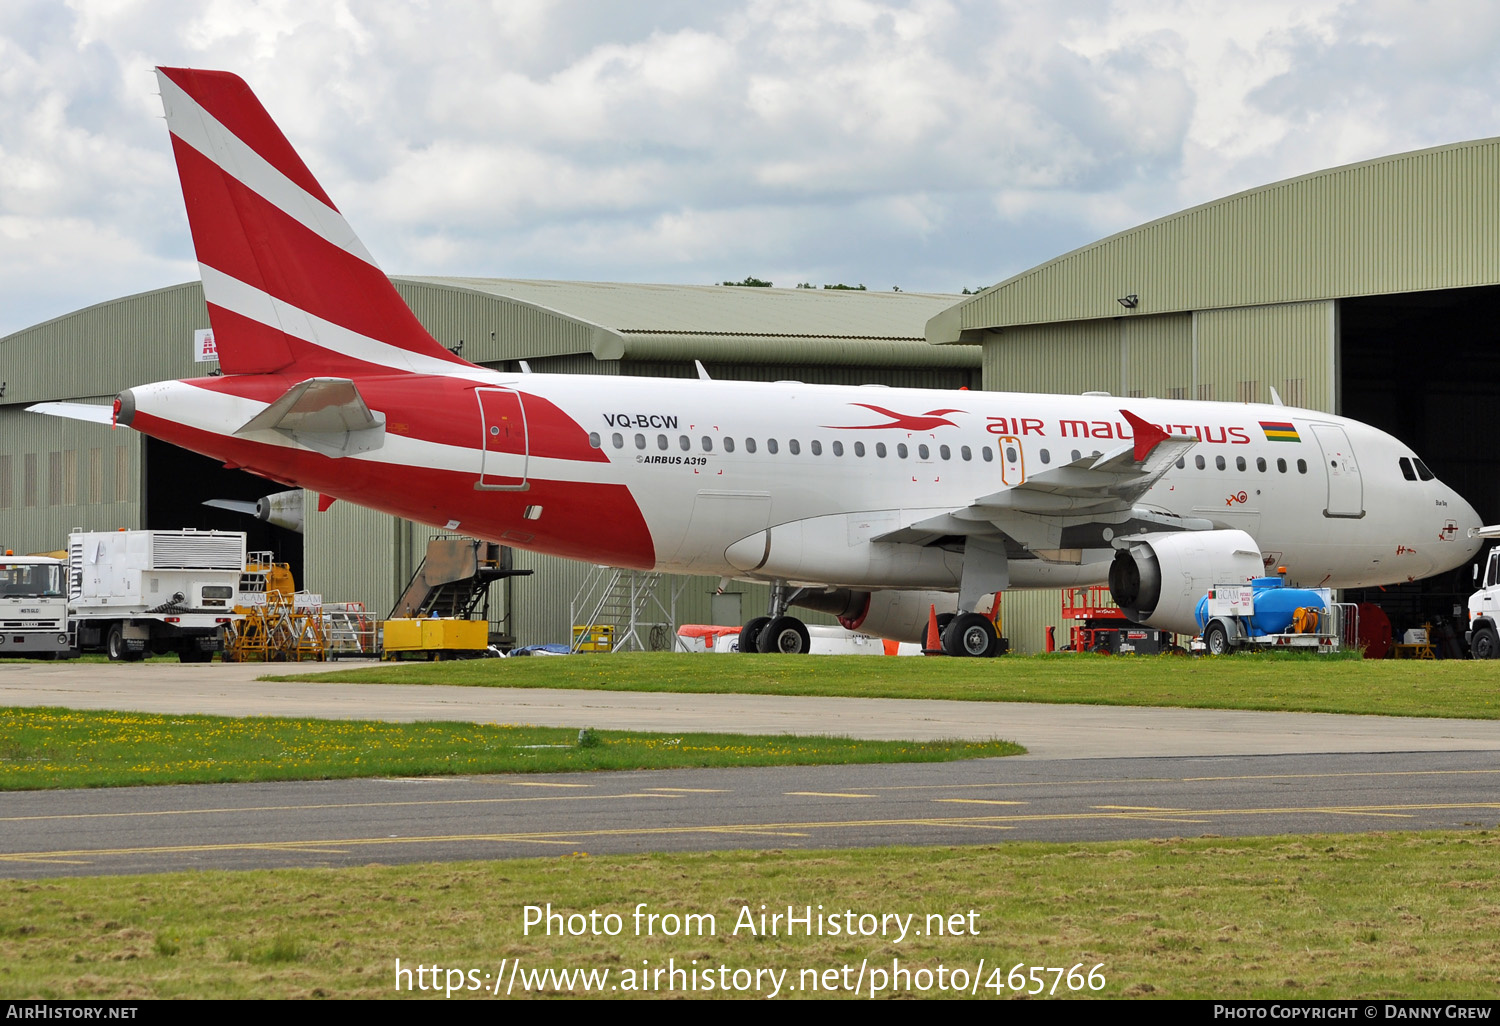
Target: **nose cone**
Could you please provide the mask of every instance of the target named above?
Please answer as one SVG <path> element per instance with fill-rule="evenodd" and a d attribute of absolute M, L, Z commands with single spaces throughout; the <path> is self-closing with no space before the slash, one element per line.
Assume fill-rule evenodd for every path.
<path fill-rule="evenodd" d="M 1477 511 L 1464 499 L 1451 489 L 1444 486 L 1449 495 L 1447 502 L 1447 513 L 1441 526 L 1440 537 L 1449 541 L 1440 547 L 1438 572 L 1453 569 L 1472 559 L 1484 545 L 1485 539 L 1474 535 L 1483 525 Z"/>

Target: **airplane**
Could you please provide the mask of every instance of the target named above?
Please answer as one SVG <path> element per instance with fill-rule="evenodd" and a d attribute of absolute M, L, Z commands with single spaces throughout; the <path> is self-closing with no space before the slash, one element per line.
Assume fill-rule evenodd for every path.
<path fill-rule="evenodd" d="M 741 651 L 806 653 L 809 632 L 792 607 L 831 612 L 847 627 L 897 640 L 923 640 L 932 611 L 943 609 L 942 648 L 952 656 L 992 656 L 1000 645 L 985 603 L 1006 590 L 1106 584 L 1132 621 L 1195 635 L 1194 605 L 1210 586 L 1260 577 L 1276 566 L 1305 587 L 1365 587 L 1412 580 L 1457 567 L 1477 552 L 1478 514 L 1397 438 L 1345 417 L 1273 404 L 723 381 L 670 379 L 507 372 L 475 367 L 429 336 L 242 78 L 220 71 L 156 69 L 220 361 L 221 375 L 127 387 L 109 408 L 46 402 L 30 409 L 131 428 L 285 485 L 320 492 L 320 511 L 337 498 L 485 540 L 599 564 L 770 583 L 770 608 L 742 630 Z"/>

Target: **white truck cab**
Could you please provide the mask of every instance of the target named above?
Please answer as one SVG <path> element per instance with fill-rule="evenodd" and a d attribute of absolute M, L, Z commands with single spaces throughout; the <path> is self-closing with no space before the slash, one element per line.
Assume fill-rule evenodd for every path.
<path fill-rule="evenodd" d="M 0 559 L 0 657 L 15 656 L 54 658 L 71 653 L 74 648 L 74 638 L 69 616 L 67 582 L 67 565 L 63 560 L 42 556 L 16 557 L 7 549 Z"/>
<path fill-rule="evenodd" d="M 1475 659 L 1491 659 L 1500 657 L 1500 546 L 1491 548 L 1482 567 L 1476 567 L 1475 583 L 1476 589 L 1470 596 L 1468 602 L 1468 629 L 1465 636 L 1469 646 L 1471 657 Z M 1470 532 L 1471 536 L 1485 538 L 1500 538 L 1500 525 L 1483 527 Z"/>

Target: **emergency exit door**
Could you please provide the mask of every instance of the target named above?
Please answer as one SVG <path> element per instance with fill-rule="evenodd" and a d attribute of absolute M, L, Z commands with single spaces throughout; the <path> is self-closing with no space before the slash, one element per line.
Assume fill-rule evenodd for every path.
<path fill-rule="evenodd" d="M 477 388 L 476 393 L 479 402 L 482 438 L 480 470 L 475 488 L 489 490 L 523 490 L 527 488 L 529 452 L 524 406 L 520 393 L 507 388 Z"/>
<path fill-rule="evenodd" d="M 1356 518 L 1364 516 L 1362 478 L 1351 444 L 1342 427 L 1328 424 L 1313 424 L 1312 429 L 1323 454 L 1323 470 L 1327 479 L 1327 506 L 1324 511 L 1325 516 Z"/>

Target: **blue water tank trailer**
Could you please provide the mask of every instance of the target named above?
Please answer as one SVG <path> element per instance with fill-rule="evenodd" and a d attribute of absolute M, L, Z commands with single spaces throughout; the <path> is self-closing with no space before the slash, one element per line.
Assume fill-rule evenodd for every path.
<path fill-rule="evenodd" d="M 1248 635 L 1252 637 L 1285 633 L 1292 627 L 1296 612 L 1300 608 L 1318 611 L 1320 617 L 1327 612 L 1322 594 L 1314 590 L 1288 587 L 1279 576 L 1253 578 L 1249 583 L 1253 590 L 1253 614 L 1241 618 Z M 1195 615 L 1200 632 L 1204 629 L 1211 618 L 1208 609 L 1212 592 L 1198 602 Z"/>

